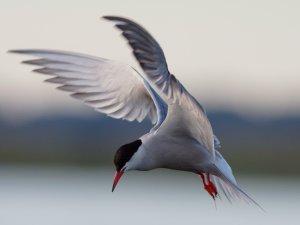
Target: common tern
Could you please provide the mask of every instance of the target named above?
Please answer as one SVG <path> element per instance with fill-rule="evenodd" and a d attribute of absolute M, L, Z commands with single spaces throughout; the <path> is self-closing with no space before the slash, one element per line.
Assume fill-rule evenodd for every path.
<path fill-rule="evenodd" d="M 158 168 L 165 168 L 192 172 L 200 176 L 206 191 L 215 199 L 221 190 L 229 201 L 234 198 L 242 198 L 259 206 L 252 198 L 240 189 L 229 165 L 220 153 L 220 142 L 214 134 L 205 110 L 201 104 L 189 93 L 175 76 L 169 72 L 163 50 L 155 39 L 142 27 L 129 19 L 113 16 L 104 16 L 103 18 L 113 22 L 131 46 L 133 53 L 144 73 L 139 73 L 136 69 L 126 64 L 112 60 L 70 52 L 38 49 L 12 50 L 8 52 L 23 54 L 29 54 L 38 58 L 22 62 L 40 67 L 33 72 L 54 76 L 46 82 L 61 84 L 58 89 L 71 92 L 71 96 L 82 101 L 96 110 L 113 118 L 131 121 L 137 120 L 141 122 L 148 116 L 154 126 L 150 131 L 134 141 L 120 147 L 115 154 L 114 161 L 116 169 L 112 190 L 113 192 L 121 176 L 126 172 L 132 170 L 147 171 Z"/>

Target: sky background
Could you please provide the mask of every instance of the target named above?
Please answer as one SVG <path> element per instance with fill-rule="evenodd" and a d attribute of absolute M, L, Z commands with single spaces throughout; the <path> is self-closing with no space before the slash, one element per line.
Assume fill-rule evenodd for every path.
<path fill-rule="evenodd" d="M 153 0 L 149 1 L 139 0 L 0 0 L 0 200 L 0 225 L 54 225 L 142 224 L 187 224 L 234 225 L 247 224 L 266 225 L 299 224 L 300 200 L 300 155 L 299 150 L 300 126 L 300 0 L 282 0 L 193 0 Z M 149 172 L 131 172 L 123 176 L 116 191 L 112 195 L 111 186 L 114 173 L 113 155 L 120 146 L 133 140 L 150 129 L 149 122 L 140 124 L 110 119 L 102 116 L 63 92 L 55 90 L 56 85 L 43 83 L 46 76 L 31 73 L 35 67 L 19 64 L 28 57 L 6 53 L 11 49 L 41 48 L 73 51 L 126 62 L 140 70 L 125 41 L 111 23 L 99 18 L 105 15 L 116 15 L 131 18 L 146 28 L 158 41 L 164 50 L 170 70 L 206 108 L 215 133 L 222 142 L 221 152 L 232 168 L 240 186 L 266 209 L 267 213 L 260 212 L 256 207 L 236 201 L 232 204 L 225 201 L 217 201 L 215 206 L 211 198 L 205 191 L 199 178 L 191 173 L 159 169 Z"/>
<path fill-rule="evenodd" d="M 170 70 L 209 111 L 229 111 L 248 117 L 274 118 L 299 115 L 300 111 L 300 13 L 300 1 L 283 1 L 262 0 L 242 1 L 223 1 L 219 0 L 207 1 L 156 1 L 115 1 L 91 0 L 87 1 L 55 0 L 50 1 L 30 0 L 25 1 L 9 0 L 2 0 L 0 4 L 0 24 L 1 30 L 0 41 L 0 118 L 10 122 L 24 122 L 41 117 L 57 115 L 91 115 L 93 111 L 75 100 L 68 97 L 66 93 L 55 91 L 55 85 L 41 82 L 46 77 L 29 72 L 35 68 L 18 63 L 28 57 L 8 54 L 6 50 L 33 48 L 68 50 L 126 62 L 139 69 L 126 43 L 120 36 L 120 32 L 113 28 L 113 24 L 99 18 L 104 15 L 116 15 L 130 18 L 141 24 L 158 40 L 165 52 Z"/>

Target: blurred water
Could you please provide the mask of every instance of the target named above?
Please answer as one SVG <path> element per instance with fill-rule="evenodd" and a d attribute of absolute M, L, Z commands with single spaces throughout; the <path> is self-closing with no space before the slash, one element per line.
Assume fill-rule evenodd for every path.
<path fill-rule="evenodd" d="M 98 168 L 52 167 L 21 167 L 2 165 L 0 169 L 0 225 L 72 225 L 129 224 L 133 225 L 200 224 L 210 225 L 217 224 L 227 225 L 256 224 L 271 225 L 294 224 L 300 224 L 300 180 L 292 177 L 287 179 L 270 177 L 238 177 L 240 185 L 266 209 L 266 214 L 254 206 L 241 202 L 229 203 L 225 201 L 217 201 L 217 210 L 212 200 L 204 191 L 198 177 L 192 174 L 175 171 L 159 170 L 148 172 L 132 172 L 125 174 L 115 192 L 111 193 L 112 178 L 114 174 L 113 168 L 102 169 Z"/>

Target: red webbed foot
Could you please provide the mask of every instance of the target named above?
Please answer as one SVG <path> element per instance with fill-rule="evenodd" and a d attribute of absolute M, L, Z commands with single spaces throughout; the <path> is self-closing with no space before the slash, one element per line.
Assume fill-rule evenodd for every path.
<path fill-rule="evenodd" d="M 218 194 L 217 189 L 213 182 L 211 182 L 210 177 L 210 175 L 208 174 L 199 173 L 200 178 L 201 177 L 204 187 L 204 188 L 212 197 L 214 199 L 216 198 Z"/>

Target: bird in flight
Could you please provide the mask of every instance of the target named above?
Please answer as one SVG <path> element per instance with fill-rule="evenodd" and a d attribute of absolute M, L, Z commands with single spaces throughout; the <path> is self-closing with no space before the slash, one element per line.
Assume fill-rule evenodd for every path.
<path fill-rule="evenodd" d="M 158 168 L 165 168 L 192 172 L 198 175 L 202 180 L 204 188 L 213 199 L 219 196 L 219 192 L 223 192 L 224 196 L 230 201 L 235 198 L 242 198 L 259 206 L 255 201 L 239 188 L 230 167 L 219 151 L 220 143 L 214 133 L 204 108 L 184 87 L 176 77 L 169 71 L 164 53 L 157 41 L 143 27 L 128 19 L 114 16 L 104 16 L 103 18 L 113 22 L 131 46 L 133 54 L 144 72 L 140 74 L 136 69 L 126 64 L 107 59 L 69 52 L 62 51 L 34 49 L 16 50 L 11 50 L 12 53 L 27 54 L 38 58 L 22 62 L 26 64 L 39 66 L 34 72 L 53 76 L 47 82 L 60 84 L 58 89 L 69 92 L 71 96 L 82 101 L 96 110 L 114 118 L 141 122 L 147 117 L 152 121 L 153 127 L 150 131 L 134 141 L 120 147 L 115 153 L 114 162 L 116 169 L 112 190 L 113 192 L 121 176 L 126 172 L 132 170 L 146 171 Z"/>

